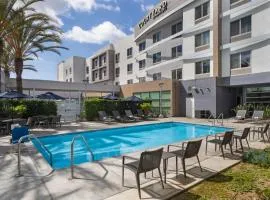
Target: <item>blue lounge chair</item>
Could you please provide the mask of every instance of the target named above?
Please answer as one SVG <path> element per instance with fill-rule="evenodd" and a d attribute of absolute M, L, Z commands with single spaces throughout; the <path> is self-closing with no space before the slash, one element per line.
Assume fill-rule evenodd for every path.
<path fill-rule="evenodd" d="M 13 144 L 17 144 L 19 142 L 20 138 L 24 136 L 29 135 L 29 128 L 25 126 L 21 127 L 16 127 L 12 130 L 11 134 L 12 133 L 11 143 Z M 28 140 L 28 138 L 27 138 L 22 141 L 23 142 L 27 142 Z"/>

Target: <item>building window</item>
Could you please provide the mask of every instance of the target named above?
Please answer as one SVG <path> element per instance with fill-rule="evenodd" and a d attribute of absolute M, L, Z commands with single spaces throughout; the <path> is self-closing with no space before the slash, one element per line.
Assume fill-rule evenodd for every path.
<path fill-rule="evenodd" d="M 66 83 L 67 82 L 70 80 L 66 79 Z"/>
<path fill-rule="evenodd" d="M 120 75 L 120 68 L 115 68 L 115 77 L 119 77 Z"/>
<path fill-rule="evenodd" d="M 130 74 L 133 72 L 133 64 L 128 64 L 127 67 L 127 73 Z"/>
<path fill-rule="evenodd" d="M 87 82 L 89 82 L 89 77 L 86 77 Z"/>
<path fill-rule="evenodd" d="M 146 64 L 146 60 L 144 59 L 145 60 L 140 60 L 139 63 L 139 68 L 140 70 L 144 69 Z"/>
<path fill-rule="evenodd" d="M 205 17 L 209 15 L 209 2 L 207 2 L 195 8 L 195 20 L 198 20 Z"/>
<path fill-rule="evenodd" d="M 181 80 L 182 78 L 182 68 L 179 69 L 173 70 L 172 71 L 172 79 L 175 80 Z"/>
<path fill-rule="evenodd" d="M 117 53 L 115 56 L 115 63 L 119 63 L 120 61 L 120 53 Z"/>
<path fill-rule="evenodd" d="M 89 74 L 89 67 L 87 65 L 86 70 L 86 74 Z"/>
<path fill-rule="evenodd" d="M 174 47 L 172 49 L 172 58 L 176 58 L 182 56 L 182 45 L 178 45 L 180 46 Z"/>
<path fill-rule="evenodd" d="M 161 39 L 161 32 L 156 32 L 158 33 L 153 34 L 153 43 L 159 42 Z"/>
<path fill-rule="evenodd" d="M 179 22 L 176 24 L 172 25 L 171 30 L 172 35 L 176 34 L 177 33 L 182 31 L 182 22 L 183 21 Z"/>
<path fill-rule="evenodd" d="M 153 79 L 154 81 L 159 80 L 161 80 L 162 76 L 160 71 L 159 73 L 154 73 L 153 75 Z"/>
<path fill-rule="evenodd" d="M 144 41 L 145 42 L 141 42 L 139 45 L 139 51 L 141 51 L 145 50 L 146 46 L 146 42 Z"/>
<path fill-rule="evenodd" d="M 154 54 L 153 55 L 153 64 L 161 62 L 161 52 L 159 52 Z"/>
<path fill-rule="evenodd" d="M 195 68 L 196 74 L 205 74 L 210 73 L 210 60 L 204 60 L 206 61 L 196 62 L 195 66 L 196 64 L 196 70 Z"/>
<path fill-rule="evenodd" d="M 118 86 L 119 86 L 119 82 L 115 82 L 115 85 Z"/>
<path fill-rule="evenodd" d="M 239 20 L 237 20 L 231 23 L 231 37 L 238 36 L 243 34 L 250 33 L 251 31 L 251 16 L 247 16 L 249 17 L 245 17 Z"/>
<path fill-rule="evenodd" d="M 68 70 L 66 68 L 66 75 L 68 75 Z"/>
<path fill-rule="evenodd" d="M 139 77 L 139 83 L 143 83 L 146 82 L 146 78 L 144 77 Z"/>
<path fill-rule="evenodd" d="M 236 69 L 241 68 L 250 67 L 251 55 L 251 51 L 247 51 L 245 52 L 234 54 L 231 55 L 231 69 Z"/>
<path fill-rule="evenodd" d="M 103 71 L 103 75 L 104 77 L 107 76 L 107 72 L 105 68 Z"/>
<path fill-rule="evenodd" d="M 198 47 L 209 45 L 210 41 L 210 31 L 207 31 L 196 35 L 195 38 L 195 45 L 196 49 Z"/>
<path fill-rule="evenodd" d="M 127 84 L 133 84 L 133 79 L 129 79 L 128 81 L 127 79 Z"/>
<path fill-rule="evenodd" d="M 93 59 L 93 65 L 92 69 L 93 69 L 98 66 L 98 58 L 94 58 L 96 59 Z"/>
<path fill-rule="evenodd" d="M 127 51 L 127 55 L 128 59 L 130 57 L 132 57 L 133 52 L 133 48 L 131 47 L 132 48 L 128 48 Z"/>
<path fill-rule="evenodd" d="M 70 82 L 72 82 L 72 78 L 70 78 Z"/>

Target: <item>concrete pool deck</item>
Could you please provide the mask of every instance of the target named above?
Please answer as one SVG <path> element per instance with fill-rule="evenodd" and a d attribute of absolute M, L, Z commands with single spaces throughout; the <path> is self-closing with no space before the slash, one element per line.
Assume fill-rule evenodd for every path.
<path fill-rule="evenodd" d="M 70 180 L 70 169 L 59 170 L 51 173 L 52 169 L 37 151 L 33 147 L 30 143 L 23 148 L 22 159 L 22 173 L 25 175 L 21 177 L 16 177 L 17 173 L 17 155 L 15 152 L 18 148 L 13 148 L 9 143 L 9 136 L 0 138 L 0 161 L 1 165 L 0 178 L 0 199 L 25 199 L 29 200 L 34 199 L 99 199 L 117 200 L 126 199 L 139 199 L 134 174 L 128 170 L 125 170 L 125 188 L 121 184 L 121 171 L 122 161 L 121 157 L 106 159 L 97 163 L 86 163 L 75 167 L 75 173 L 76 179 Z M 214 152 L 214 145 L 209 144 L 209 153 L 205 156 L 205 140 L 202 145 L 199 157 L 204 171 L 200 172 L 198 165 L 195 159 L 191 159 L 187 160 L 187 173 L 188 177 L 185 179 L 182 172 L 182 167 L 179 161 L 179 175 L 176 177 L 175 168 L 175 159 L 169 160 L 167 181 L 164 191 L 155 172 L 153 179 L 151 173 L 147 174 L 147 179 L 141 176 L 142 199 L 168 199 L 180 192 L 185 190 L 211 176 L 240 162 L 241 160 L 241 152 L 236 152 L 234 146 L 234 156 L 230 155 L 226 150 L 226 160 L 223 159 L 219 151 Z M 180 118 L 168 118 L 155 121 L 151 121 L 126 124 L 113 124 L 109 125 L 93 122 L 86 122 L 66 124 L 60 129 L 55 130 L 51 129 L 46 130 L 40 129 L 36 129 L 32 132 L 39 135 L 54 133 L 62 133 L 76 131 L 80 131 L 118 127 L 172 121 L 186 122 L 206 124 L 210 124 L 207 120 Z M 254 126 L 254 124 L 232 123 L 232 120 L 226 120 L 224 125 L 228 127 L 234 127 L 237 129 L 242 129 L 247 126 Z M 255 140 L 251 140 L 250 144 L 252 148 L 263 148 L 267 146 L 255 137 Z M 128 154 L 138 158 L 141 152 Z"/>

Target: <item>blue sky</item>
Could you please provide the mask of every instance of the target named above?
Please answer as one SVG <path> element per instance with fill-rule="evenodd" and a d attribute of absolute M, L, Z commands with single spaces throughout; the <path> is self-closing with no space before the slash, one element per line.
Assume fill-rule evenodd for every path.
<path fill-rule="evenodd" d="M 58 26 L 62 28 L 64 32 L 63 38 L 63 45 L 69 48 L 69 51 L 63 50 L 61 56 L 51 53 L 41 53 L 39 59 L 33 62 L 38 71 L 39 72 L 23 71 L 23 78 L 32 79 L 56 80 L 57 72 L 57 64 L 63 60 L 73 55 L 87 57 L 91 56 L 95 51 L 107 44 L 111 41 L 116 40 L 132 33 L 132 29 L 150 8 L 151 10 L 155 4 L 159 2 L 159 0 L 46 0 L 43 2 L 35 5 L 36 10 L 47 13 L 49 15 L 54 18 Z"/>

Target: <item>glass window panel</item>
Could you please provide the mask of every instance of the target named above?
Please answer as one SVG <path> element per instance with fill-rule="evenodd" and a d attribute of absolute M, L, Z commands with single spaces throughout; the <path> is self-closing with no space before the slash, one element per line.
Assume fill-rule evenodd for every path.
<path fill-rule="evenodd" d="M 201 6 L 199 6 L 195 8 L 195 20 L 200 19 L 202 16 L 202 10 Z"/>
<path fill-rule="evenodd" d="M 196 65 L 196 70 L 195 68 L 196 74 L 201 74 L 202 72 L 201 62 L 198 62 L 194 65 Z"/>
<path fill-rule="evenodd" d="M 176 80 L 177 76 L 176 78 L 176 70 L 172 70 L 172 79 L 175 80 Z"/>
<path fill-rule="evenodd" d="M 155 100 L 153 99 L 159 99 L 159 92 L 151 92 L 150 95 L 151 99 Z"/>
<path fill-rule="evenodd" d="M 195 36 L 195 47 L 198 47 L 202 45 L 201 38 L 201 34 L 199 34 Z"/>
<path fill-rule="evenodd" d="M 146 93 L 142 93 L 141 96 L 142 99 L 149 99 L 150 97 L 149 93 L 147 91 Z"/>
<path fill-rule="evenodd" d="M 231 57 L 231 69 L 241 68 L 240 67 L 240 54 L 232 54 Z"/>
<path fill-rule="evenodd" d="M 203 45 L 209 44 L 210 42 L 210 37 L 209 39 L 210 32 L 208 31 L 206 32 L 204 32 L 203 35 Z"/>
<path fill-rule="evenodd" d="M 252 52 L 249 51 L 241 53 L 241 66 L 242 68 L 247 67 L 251 66 L 250 65 L 250 59 L 251 53 Z"/>
<path fill-rule="evenodd" d="M 209 2 L 207 2 L 203 4 L 203 16 L 207 16 L 209 12 Z"/>
<path fill-rule="evenodd" d="M 241 33 L 246 33 L 251 32 L 251 16 L 247 16 L 249 17 L 246 17 L 242 19 L 241 20 Z"/>
<path fill-rule="evenodd" d="M 240 34 L 239 25 L 240 21 L 238 20 L 236 21 L 231 23 L 231 36 L 235 36 Z"/>
<path fill-rule="evenodd" d="M 210 73 L 210 62 L 208 59 L 207 61 L 203 61 L 203 73 Z"/>

